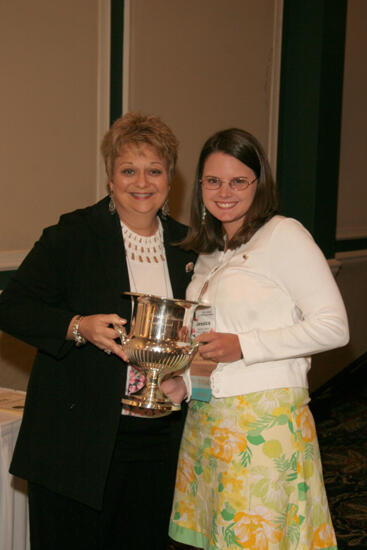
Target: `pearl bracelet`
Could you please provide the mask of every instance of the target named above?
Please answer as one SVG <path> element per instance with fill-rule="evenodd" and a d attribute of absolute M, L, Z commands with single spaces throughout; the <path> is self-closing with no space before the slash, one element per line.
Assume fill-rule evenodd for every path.
<path fill-rule="evenodd" d="M 78 347 L 87 343 L 87 340 L 81 335 L 79 331 L 79 327 L 80 323 L 83 318 L 83 316 L 79 315 L 75 318 L 72 328 L 72 335 L 76 346 Z"/>

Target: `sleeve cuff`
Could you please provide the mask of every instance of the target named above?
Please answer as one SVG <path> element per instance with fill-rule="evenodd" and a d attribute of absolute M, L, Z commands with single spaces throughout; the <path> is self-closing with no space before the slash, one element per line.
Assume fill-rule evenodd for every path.
<path fill-rule="evenodd" d="M 246 333 L 238 335 L 243 358 L 242 359 L 246 366 L 256 363 L 262 362 L 264 359 L 263 355 L 260 350 L 260 344 L 256 330 L 252 330 Z"/>
<path fill-rule="evenodd" d="M 191 381 L 190 368 L 189 368 L 185 370 L 184 373 L 179 376 L 183 376 L 182 377 L 186 387 L 187 393 L 185 399 L 186 402 L 189 402 L 191 398 L 192 392 L 192 385 Z"/>

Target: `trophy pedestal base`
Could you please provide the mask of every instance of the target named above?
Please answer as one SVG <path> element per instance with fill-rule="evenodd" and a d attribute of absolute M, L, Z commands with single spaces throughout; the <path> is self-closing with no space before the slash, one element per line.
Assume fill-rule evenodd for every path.
<path fill-rule="evenodd" d="M 175 404 L 168 400 L 153 400 L 149 398 L 149 396 L 131 394 L 122 397 L 121 402 L 124 404 L 145 409 L 158 410 L 162 412 L 172 412 L 181 410 L 181 404 Z"/>

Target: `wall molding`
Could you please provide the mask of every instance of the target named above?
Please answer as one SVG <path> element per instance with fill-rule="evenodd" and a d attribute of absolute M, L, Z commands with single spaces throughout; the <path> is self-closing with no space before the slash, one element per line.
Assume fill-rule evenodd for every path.
<path fill-rule="evenodd" d="M 347 228 L 347 227 L 342 228 L 342 227 L 337 229 L 336 238 L 338 240 L 350 239 L 354 239 L 367 238 L 367 225 L 363 226 L 356 226 Z"/>
<path fill-rule="evenodd" d="M 367 258 L 367 250 L 355 250 L 351 251 L 337 252 L 334 257 L 339 261 L 343 262 L 359 260 L 366 260 Z"/>
<path fill-rule="evenodd" d="M 335 278 L 338 274 L 342 265 L 341 261 L 334 258 L 335 259 L 331 259 L 327 260 L 328 262 L 328 264 Z"/>
<path fill-rule="evenodd" d="M 129 111 L 130 81 L 130 46 L 131 42 L 130 38 L 131 18 L 131 4 L 130 0 L 125 0 L 124 5 L 124 26 L 123 49 L 123 63 L 122 86 L 122 110 L 123 114 Z"/>
<path fill-rule="evenodd" d="M 278 133 L 279 113 L 280 82 L 281 66 L 283 12 L 283 0 L 275 0 L 273 28 L 272 64 L 269 114 L 269 128 L 267 150 L 270 165 L 275 178 L 277 166 Z"/>
<path fill-rule="evenodd" d="M 104 163 L 100 151 L 100 144 L 103 136 L 109 127 L 110 99 L 110 40 L 111 30 L 110 26 L 111 12 L 110 2 L 103 0 L 99 0 L 98 5 L 98 47 L 97 70 L 97 117 L 96 140 L 96 200 L 98 201 L 106 195 L 106 177 Z"/>
<path fill-rule="evenodd" d="M 12 271 L 17 269 L 27 254 L 28 254 L 29 250 L 20 250 L 0 252 L 0 271 Z"/>

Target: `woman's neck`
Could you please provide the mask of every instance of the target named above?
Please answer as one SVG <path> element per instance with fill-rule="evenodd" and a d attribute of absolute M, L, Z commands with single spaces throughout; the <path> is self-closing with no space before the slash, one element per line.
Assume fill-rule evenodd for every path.
<path fill-rule="evenodd" d="M 155 218 L 147 220 L 144 216 L 144 218 L 140 218 L 138 217 L 134 220 L 128 220 L 120 218 L 123 223 L 133 232 L 145 237 L 151 236 L 155 234 L 158 228 L 158 221 L 157 216 L 153 216 Z"/>

